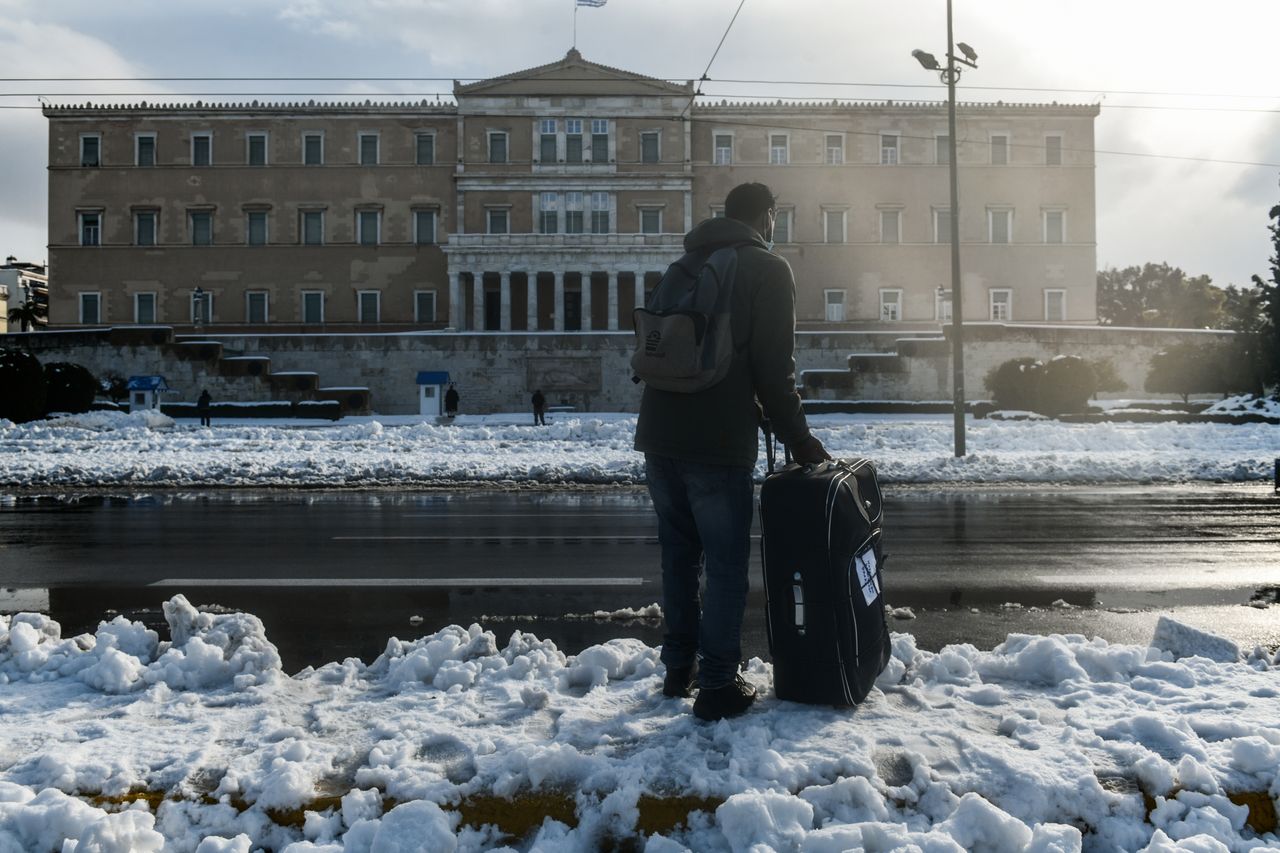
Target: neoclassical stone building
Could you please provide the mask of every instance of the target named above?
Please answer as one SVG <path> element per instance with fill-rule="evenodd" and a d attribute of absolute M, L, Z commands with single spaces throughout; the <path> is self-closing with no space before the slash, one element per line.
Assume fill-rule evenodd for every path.
<path fill-rule="evenodd" d="M 777 249 L 796 271 L 801 328 L 924 328 L 950 318 L 946 106 L 936 103 L 693 103 L 693 83 L 675 84 L 589 62 L 572 50 L 559 62 L 454 88 L 455 103 L 153 104 L 49 107 L 50 325 L 197 324 L 209 331 L 626 331 L 632 310 L 681 249 L 682 235 L 700 219 L 714 215 L 729 188 L 749 179 L 770 184 L 779 199 Z M 1094 105 L 962 104 L 958 113 L 964 318 L 1022 323 L 1094 323 L 1095 309 Z"/>

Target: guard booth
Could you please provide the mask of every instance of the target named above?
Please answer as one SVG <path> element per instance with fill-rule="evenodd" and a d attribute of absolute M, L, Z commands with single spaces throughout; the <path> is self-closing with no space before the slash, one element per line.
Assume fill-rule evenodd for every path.
<path fill-rule="evenodd" d="M 129 412 L 147 409 L 159 409 L 162 395 L 170 390 L 164 377 L 157 375 L 130 376 L 127 385 L 127 389 L 129 393 Z"/>
<path fill-rule="evenodd" d="M 445 371 L 419 371 L 417 375 L 417 383 L 419 387 L 420 415 L 428 417 L 441 417 L 444 413 L 444 394 L 451 381 L 449 373 Z"/>

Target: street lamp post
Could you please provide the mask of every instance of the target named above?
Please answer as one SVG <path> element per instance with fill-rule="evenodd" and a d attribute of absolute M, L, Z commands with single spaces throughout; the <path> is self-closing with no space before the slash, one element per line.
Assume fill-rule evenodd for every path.
<path fill-rule="evenodd" d="M 965 404 L 963 350 L 963 306 L 961 286 L 957 165 L 956 106 L 955 88 L 962 72 L 957 63 L 977 69 L 977 54 L 968 44 L 953 42 L 952 7 L 951 0 L 947 0 L 947 62 L 945 68 L 930 54 L 918 49 L 911 53 L 926 70 L 937 71 L 948 88 L 948 148 L 949 160 L 952 329 L 954 452 L 956 457 L 965 457 Z M 956 46 L 964 54 L 963 58 L 955 55 Z"/>

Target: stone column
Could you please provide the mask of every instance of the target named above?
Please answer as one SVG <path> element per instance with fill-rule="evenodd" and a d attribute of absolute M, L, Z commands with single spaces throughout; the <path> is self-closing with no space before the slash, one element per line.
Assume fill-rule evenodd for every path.
<path fill-rule="evenodd" d="M 501 331 L 510 331 L 512 326 L 511 319 L 511 293 L 510 278 L 511 274 L 509 270 L 505 270 L 500 273 L 500 292 L 501 314 L 500 327 Z"/>
<path fill-rule="evenodd" d="M 642 269 L 634 270 L 634 303 L 635 307 L 643 307 L 645 304 L 645 280 L 644 282 L 645 273 Z"/>
<path fill-rule="evenodd" d="M 538 272 L 528 272 L 526 276 L 527 302 L 527 330 L 532 331 L 538 330 Z"/>
<path fill-rule="evenodd" d="M 473 329 L 478 331 L 485 330 L 484 289 L 484 272 L 475 272 L 472 274 L 473 282 Z"/>
<path fill-rule="evenodd" d="M 609 331 L 617 331 L 619 327 L 619 323 L 618 270 L 610 270 L 608 273 L 608 323 L 607 327 Z"/>
<path fill-rule="evenodd" d="M 592 306 L 591 302 L 592 276 L 591 272 L 583 272 L 581 275 L 581 298 L 580 302 L 581 314 L 581 331 L 592 331 Z"/>
<path fill-rule="evenodd" d="M 465 330 L 465 310 L 460 272 L 454 271 L 449 273 L 450 289 L 450 295 L 448 325 L 455 330 Z"/>
<path fill-rule="evenodd" d="M 555 332 L 562 332 L 565 330 L 564 279 L 564 271 L 561 270 L 554 273 L 555 278 L 554 291 L 554 322 L 553 327 Z"/>

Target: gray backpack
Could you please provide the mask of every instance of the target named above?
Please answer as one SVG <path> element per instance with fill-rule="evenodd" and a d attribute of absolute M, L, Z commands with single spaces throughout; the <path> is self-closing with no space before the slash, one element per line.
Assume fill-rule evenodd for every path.
<path fill-rule="evenodd" d="M 646 306 L 633 311 L 636 346 L 631 362 L 634 378 L 660 390 L 689 393 L 697 392 L 713 386 L 726 376 L 733 360 L 734 346 L 731 324 L 731 308 L 738 247 L 747 242 L 723 247 L 709 253 L 705 251 L 689 252 L 670 266 L 648 299 Z"/>

